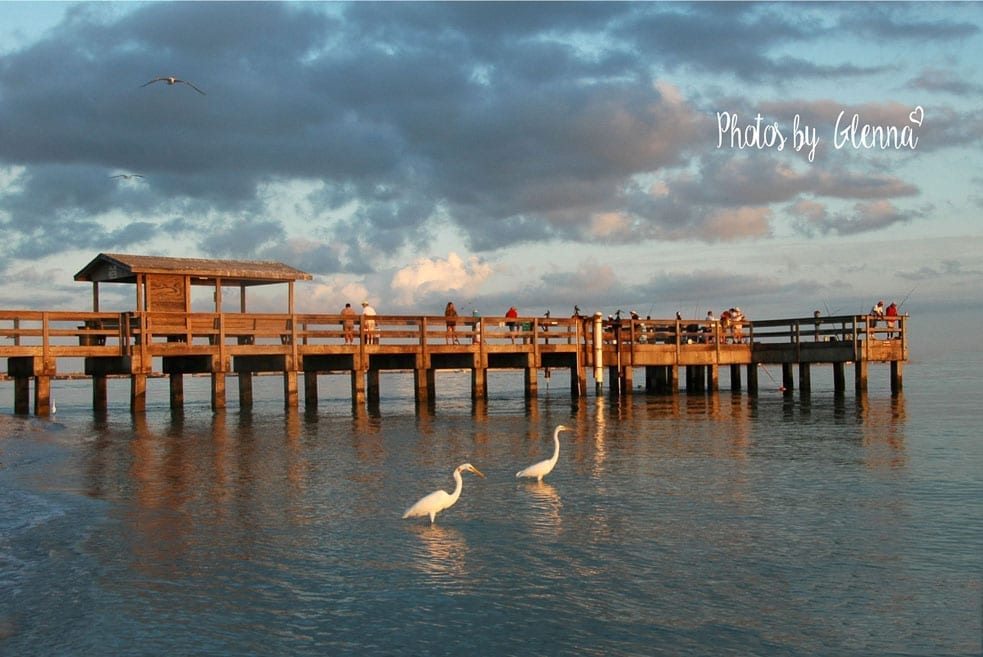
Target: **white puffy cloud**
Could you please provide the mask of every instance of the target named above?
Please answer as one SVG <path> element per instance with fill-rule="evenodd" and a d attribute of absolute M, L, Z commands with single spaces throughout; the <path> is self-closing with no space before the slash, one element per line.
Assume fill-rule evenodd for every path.
<path fill-rule="evenodd" d="M 472 296 L 477 292 L 481 285 L 493 273 L 493 267 L 474 255 L 465 260 L 456 253 L 450 252 L 446 259 L 436 258 L 419 258 L 410 265 L 397 271 L 392 278 L 391 291 L 396 305 L 407 306 L 444 293 L 453 293 L 457 295 Z"/>

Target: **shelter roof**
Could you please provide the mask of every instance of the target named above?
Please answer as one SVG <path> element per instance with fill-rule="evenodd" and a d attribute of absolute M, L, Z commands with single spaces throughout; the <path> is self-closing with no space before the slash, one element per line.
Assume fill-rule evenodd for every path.
<path fill-rule="evenodd" d="M 188 275 L 192 285 L 214 285 L 217 279 L 221 279 L 222 285 L 239 285 L 250 286 L 313 279 L 310 274 L 276 261 L 253 261 L 181 258 L 139 255 L 101 253 L 74 276 L 74 280 L 103 282 L 136 283 L 138 274 L 149 274 Z"/>

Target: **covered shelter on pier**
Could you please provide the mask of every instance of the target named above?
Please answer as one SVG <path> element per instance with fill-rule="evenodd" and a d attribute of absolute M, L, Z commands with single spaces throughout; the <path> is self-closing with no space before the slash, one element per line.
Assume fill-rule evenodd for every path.
<path fill-rule="evenodd" d="M 182 258 L 140 255 L 101 253 L 74 276 L 74 280 L 93 282 L 93 312 L 99 312 L 99 287 L 101 283 L 130 283 L 136 286 L 135 310 L 192 313 L 192 286 L 206 286 L 214 290 L 214 312 L 222 312 L 222 287 L 239 287 L 239 311 L 246 313 L 246 291 L 249 287 L 273 284 L 287 284 L 289 289 L 287 313 L 294 313 L 294 281 L 313 279 L 310 274 L 276 261 L 253 261 Z"/>

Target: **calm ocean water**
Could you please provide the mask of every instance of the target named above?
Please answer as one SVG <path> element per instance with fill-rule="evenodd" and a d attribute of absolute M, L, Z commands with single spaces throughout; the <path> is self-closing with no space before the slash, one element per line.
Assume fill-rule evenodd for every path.
<path fill-rule="evenodd" d="M 885 366 L 871 366 L 868 397 L 834 397 L 829 372 L 814 370 L 812 396 L 781 396 L 764 372 L 758 398 L 724 390 L 717 395 L 570 399 L 565 376 L 541 381 L 538 401 L 522 400 L 520 375 L 491 375 L 489 402 L 472 405 L 467 374 L 438 373 L 438 399 L 431 409 L 415 409 L 408 376 L 383 376 L 381 405 L 353 416 L 346 377 L 322 377 L 318 411 L 284 411 L 279 377 L 258 377 L 255 408 L 240 413 L 232 382 L 226 412 L 210 411 L 207 378 L 187 378 L 185 411 L 167 409 L 167 380 L 151 380 L 147 414 L 129 414 L 126 381 L 111 383 L 109 413 L 92 413 L 89 381 L 53 383 L 58 412 L 51 421 L 12 416 L 12 383 L 0 386 L 0 656 L 251 655 L 694 655 L 967 656 L 981 654 L 983 442 L 980 437 L 979 360 L 908 364 L 903 397 L 891 399 Z M 466 474 L 462 498 L 431 527 L 426 519 L 401 520 L 402 511 L 426 492 L 452 488 L 451 470 L 467 460 L 484 471 L 485 480 Z M 558 465 L 542 484 L 516 481 L 516 470 L 550 454 L 552 426 L 568 423 Z"/>

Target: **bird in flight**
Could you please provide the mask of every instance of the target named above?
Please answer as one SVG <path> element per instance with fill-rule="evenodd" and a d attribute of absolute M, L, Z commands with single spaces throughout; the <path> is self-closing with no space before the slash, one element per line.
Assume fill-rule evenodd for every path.
<path fill-rule="evenodd" d="M 144 176 L 140 174 L 121 174 L 123 173 L 110 176 L 114 179 L 119 178 L 126 179 L 139 178 L 143 178 Z"/>
<path fill-rule="evenodd" d="M 179 84 L 186 84 L 202 95 L 208 95 L 191 82 L 171 76 L 160 76 L 140 86 L 141 88 L 157 82 L 163 81 L 170 85 Z"/>

